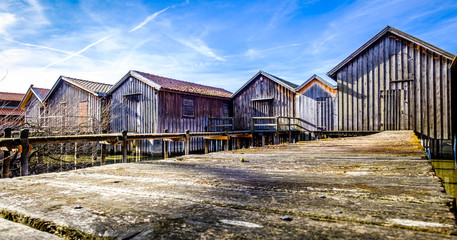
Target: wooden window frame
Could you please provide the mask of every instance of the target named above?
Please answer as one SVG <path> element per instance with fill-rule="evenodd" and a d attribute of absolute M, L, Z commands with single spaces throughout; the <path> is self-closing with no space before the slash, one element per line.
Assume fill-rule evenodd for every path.
<path fill-rule="evenodd" d="M 188 98 L 183 98 L 182 103 L 182 116 L 187 118 L 191 118 L 195 117 L 195 99 L 186 97 Z M 189 110 L 192 109 L 192 111 L 190 114 Z"/>

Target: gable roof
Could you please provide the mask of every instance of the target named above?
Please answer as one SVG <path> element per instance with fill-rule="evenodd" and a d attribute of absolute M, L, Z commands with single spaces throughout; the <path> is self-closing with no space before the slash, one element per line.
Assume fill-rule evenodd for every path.
<path fill-rule="evenodd" d="M 119 81 L 109 90 L 108 94 L 111 94 L 120 86 L 130 77 L 133 77 L 158 90 L 168 90 L 186 93 L 196 94 L 200 95 L 217 97 L 228 98 L 231 96 L 231 92 L 228 91 L 221 88 L 212 87 L 204 85 L 183 81 L 165 77 L 160 76 L 139 71 L 131 70 Z"/>
<path fill-rule="evenodd" d="M 382 30 L 367 42 L 350 55 L 331 70 L 326 74 L 330 77 L 335 78 L 336 72 L 353 59 L 377 42 L 381 38 L 388 33 L 390 33 L 397 36 L 416 44 L 422 47 L 431 51 L 447 58 L 451 60 L 454 58 L 454 55 L 448 52 L 428 43 L 410 35 L 392 27 L 388 26 Z"/>
<path fill-rule="evenodd" d="M 278 77 L 268 73 L 261 70 L 258 72 L 239 89 L 234 93 L 232 94 L 231 98 L 235 97 L 238 94 L 247 86 L 253 81 L 260 75 L 264 76 L 282 86 L 294 92 L 295 92 L 295 88 L 299 85 L 290 82 Z"/>
<path fill-rule="evenodd" d="M 50 89 L 41 88 L 37 88 L 33 86 L 33 83 L 29 88 L 26 93 L 22 99 L 21 103 L 19 104 L 19 108 L 23 110 L 24 110 L 27 103 L 31 98 L 33 95 L 39 100 L 42 105 L 44 105 L 44 103 L 43 101 L 45 96 L 49 93 Z"/>
<path fill-rule="evenodd" d="M 13 101 L 21 101 L 24 95 L 25 94 L 19 93 L 2 92 L 0 92 L 0 100 Z"/>
<path fill-rule="evenodd" d="M 301 85 L 295 88 L 296 91 L 298 92 L 305 88 L 309 88 L 307 87 L 312 84 L 313 80 L 321 82 L 323 85 L 333 90 L 336 90 L 337 88 L 337 86 L 333 84 L 319 76 L 315 74 L 312 76 Z"/>
<path fill-rule="evenodd" d="M 71 85 L 97 97 L 101 97 L 105 96 L 108 91 L 112 86 L 113 85 L 91 81 L 73 78 L 64 76 L 60 76 L 49 92 L 48 92 L 43 101 L 46 102 L 52 94 L 57 89 L 59 84 L 64 81 Z"/>

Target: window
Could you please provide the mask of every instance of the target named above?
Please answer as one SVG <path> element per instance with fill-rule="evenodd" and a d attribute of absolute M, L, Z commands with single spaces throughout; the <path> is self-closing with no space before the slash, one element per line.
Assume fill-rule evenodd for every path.
<path fill-rule="evenodd" d="M 186 117 L 194 117 L 194 100 L 192 99 L 185 99 L 184 97 L 183 102 L 183 116 Z"/>

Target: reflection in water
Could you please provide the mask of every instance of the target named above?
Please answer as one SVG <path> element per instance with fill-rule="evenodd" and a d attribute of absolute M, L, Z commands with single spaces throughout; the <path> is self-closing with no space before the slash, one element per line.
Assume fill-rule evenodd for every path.
<path fill-rule="evenodd" d="M 443 180 L 443 184 L 447 193 L 457 198 L 457 167 L 454 161 L 455 160 L 448 160 L 432 159 L 431 161 L 433 166 L 435 170 L 436 175 L 442 179 Z"/>

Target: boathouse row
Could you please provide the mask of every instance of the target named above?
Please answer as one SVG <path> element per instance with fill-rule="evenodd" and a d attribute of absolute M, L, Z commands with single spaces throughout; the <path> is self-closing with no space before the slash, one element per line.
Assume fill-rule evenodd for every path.
<path fill-rule="evenodd" d="M 331 70 L 327 74 L 336 81 L 338 86 L 338 131 L 372 131 L 395 130 L 414 130 L 426 143 L 433 153 L 438 153 L 451 150 L 450 144 L 452 137 L 451 112 L 451 93 L 452 89 L 451 78 L 451 65 L 454 55 L 405 33 L 394 28 L 388 26 L 380 32 Z"/>

